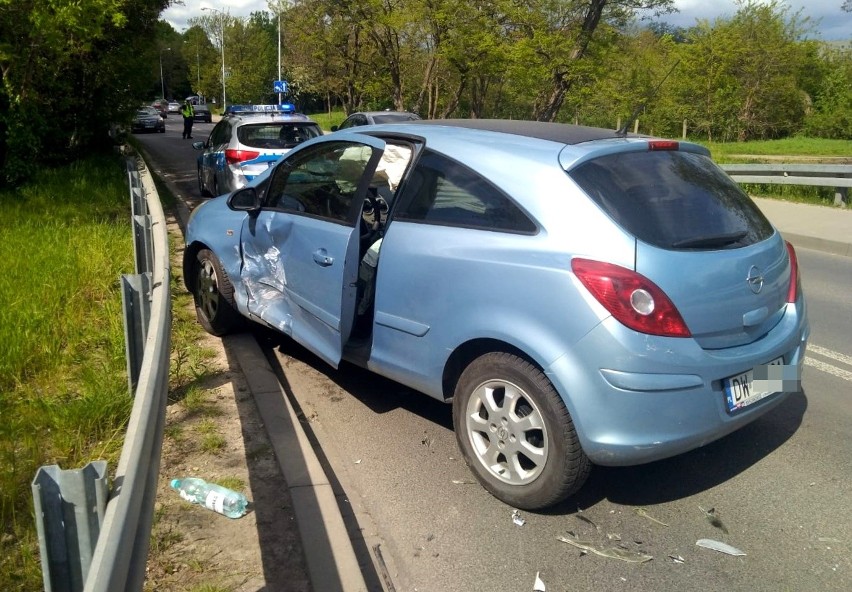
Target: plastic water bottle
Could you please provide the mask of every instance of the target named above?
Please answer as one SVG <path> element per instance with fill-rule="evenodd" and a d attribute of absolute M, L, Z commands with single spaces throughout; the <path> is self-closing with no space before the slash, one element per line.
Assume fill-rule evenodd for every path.
<path fill-rule="evenodd" d="M 198 504 L 231 518 L 239 518 L 245 514 L 248 501 L 246 497 L 242 494 L 216 484 L 208 483 L 204 480 L 199 478 L 185 478 L 181 479 L 173 479 L 170 484 L 172 488 L 179 492 L 180 496 L 187 501 Z"/>

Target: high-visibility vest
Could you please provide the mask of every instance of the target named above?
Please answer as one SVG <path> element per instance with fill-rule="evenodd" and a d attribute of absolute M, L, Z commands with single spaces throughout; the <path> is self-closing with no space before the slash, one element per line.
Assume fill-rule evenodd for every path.
<path fill-rule="evenodd" d="M 195 116 L 194 115 L 194 110 L 192 105 L 188 103 L 185 103 L 181 109 L 181 113 L 183 117 L 187 118 Z"/>

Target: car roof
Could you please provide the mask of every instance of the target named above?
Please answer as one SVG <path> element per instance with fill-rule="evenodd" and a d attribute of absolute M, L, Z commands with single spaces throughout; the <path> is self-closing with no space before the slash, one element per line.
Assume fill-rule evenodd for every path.
<path fill-rule="evenodd" d="M 447 119 L 443 120 L 421 120 L 409 122 L 413 125 L 437 125 L 511 134 L 572 145 L 590 141 L 610 139 L 623 139 L 625 135 L 609 129 L 549 122 L 493 119 Z"/>

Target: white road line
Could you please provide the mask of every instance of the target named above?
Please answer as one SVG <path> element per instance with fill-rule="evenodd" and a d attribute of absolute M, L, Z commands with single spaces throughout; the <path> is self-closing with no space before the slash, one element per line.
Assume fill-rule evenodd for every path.
<path fill-rule="evenodd" d="M 817 369 L 835 376 L 850 382 L 852 382 L 852 372 L 848 371 L 809 357 L 805 357 L 805 365 L 811 366 Z"/>
<path fill-rule="evenodd" d="M 824 356 L 847 365 L 852 366 L 852 357 L 835 351 L 812 344 L 808 344 L 807 351 L 812 352 L 819 355 Z"/>

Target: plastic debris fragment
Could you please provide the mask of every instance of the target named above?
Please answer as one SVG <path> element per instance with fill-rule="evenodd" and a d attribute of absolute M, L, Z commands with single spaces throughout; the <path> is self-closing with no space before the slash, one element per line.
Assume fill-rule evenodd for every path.
<path fill-rule="evenodd" d="M 600 556 L 612 558 L 631 563 L 641 563 L 649 561 L 653 559 L 651 555 L 618 547 L 606 547 L 589 542 L 563 536 L 557 536 L 557 540 L 564 542 L 577 548 L 584 552 L 590 552 Z"/>
<path fill-rule="evenodd" d="M 526 522 L 520 515 L 519 511 L 516 508 L 512 513 L 512 517 L 513 523 L 517 526 L 524 526 Z"/>
<path fill-rule="evenodd" d="M 701 539 L 696 542 L 697 546 L 713 550 L 733 556 L 746 556 L 746 553 L 739 549 L 722 542 L 710 539 Z"/>
<path fill-rule="evenodd" d="M 621 535 L 620 535 L 616 533 L 607 533 L 607 537 L 609 540 L 616 541 L 621 541 L 622 539 Z"/>
<path fill-rule="evenodd" d="M 669 559 L 671 559 L 674 563 L 678 564 L 682 564 L 685 563 L 685 560 L 682 556 L 678 555 L 669 555 Z"/>
<path fill-rule="evenodd" d="M 828 543 L 840 543 L 841 541 L 842 540 L 832 537 L 819 537 L 818 540 L 819 542 Z"/>
<path fill-rule="evenodd" d="M 452 482 L 454 484 L 460 485 L 475 484 L 475 482 L 470 480 L 465 480 L 453 479 Z"/>
<path fill-rule="evenodd" d="M 729 532 L 726 526 L 722 522 L 715 510 L 715 508 L 705 509 L 700 506 L 698 506 L 701 511 L 705 514 L 705 516 L 712 526 L 720 529 L 723 533 L 728 534 Z"/>
<path fill-rule="evenodd" d="M 639 507 L 633 509 L 637 515 L 638 515 L 646 518 L 653 522 L 668 528 L 669 525 L 659 520 L 648 514 L 645 508 Z"/>
<path fill-rule="evenodd" d="M 546 592 L 546 588 L 544 583 L 540 577 L 540 572 L 536 572 L 536 577 L 534 583 L 533 592 Z"/>

